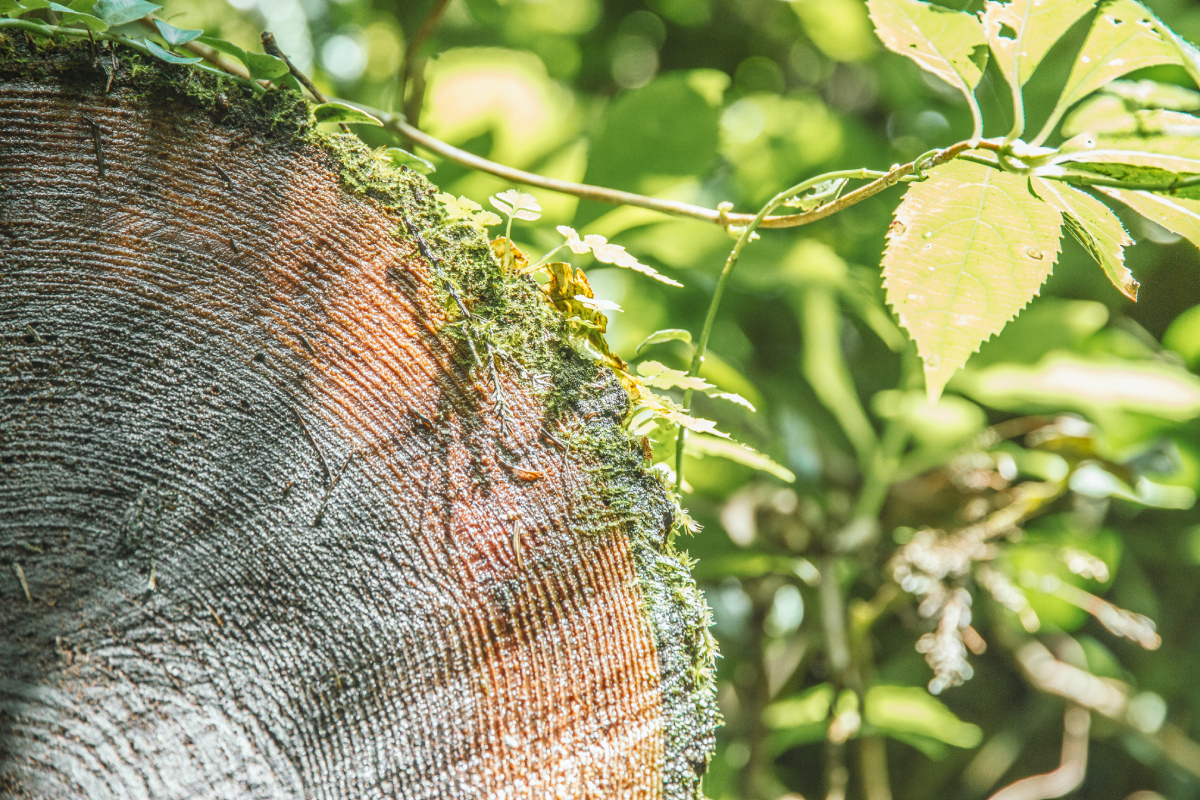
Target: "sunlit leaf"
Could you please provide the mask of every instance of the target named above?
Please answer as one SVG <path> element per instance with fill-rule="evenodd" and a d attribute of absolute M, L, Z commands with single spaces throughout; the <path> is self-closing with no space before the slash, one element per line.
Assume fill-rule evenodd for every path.
<path fill-rule="evenodd" d="M 1177 111 L 1157 109 L 1140 109 L 1130 113 L 1126 101 L 1109 94 L 1100 94 L 1082 102 L 1064 121 L 1062 129 L 1063 136 L 1070 137 L 1086 132 L 1102 137 L 1134 134 L 1142 138 L 1160 134 L 1173 137 L 1191 137 L 1200 136 L 1200 118 Z"/>
<path fill-rule="evenodd" d="M 987 43 L 982 26 L 974 16 L 916 0 L 867 0 L 870 16 L 880 38 L 890 50 L 908 57 L 969 97 L 981 79 L 987 56 Z"/>
<path fill-rule="evenodd" d="M 604 311 L 614 311 L 618 312 L 622 311 L 620 305 L 614 302 L 602 299 L 590 297 L 583 295 L 575 295 L 575 300 L 585 307 L 593 310 Z"/>
<path fill-rule="evenodd" d="M 688 438 L 688 455 L 721 457 L 755 470 L 769 474 L 785 482 L 795 482 L 795 474 L 765 455 L 735 441 L 702 434 L 698 434 Z"/>
<path fill-rule="evenodd" d="M 739 405 L 751 411 L 756 411 L 755 407 L 750 401 L 738 394 L 729 392 L 714 391 L 710 390 L 705 393 L 715 399 L 719 399 Z"/>
<path fill-rule="evenodd" d="M 909 188 L 889 229 L 883 268 L 888 301 L 916 342 L 925 366 L 926 388 L 931 400 L 937 398 L 946 382 L 984 340 L 999 332 L 1036 294 L 1058 259 L 1061 214 L 1032 195 L 1024 178 L 970 162 L 956 161 L 933 170 L 930 178 Z"/>
<path fill-rule="evenodd" d="M 708 382 L 696 376 L 690 376 L 685 372 L 669 368 L 657 361 L 646 361 L 638 365 L 637 371 L 646 385 L 662 389 L 689 389 L 703 391 L 713 387 Z"/>
<path fill-rule="evenodd" d="M 365 124 L 377 126 L 382 126 L 382 122 L 372 115 L 353 106 L 340 102 L 333 101 L 312 106 L 313 117 L 319 123 Z"/>
<path fill-rule="evenodd" d="M 1069 107 L 1113 80 L 1132 71 L 1159 64 L 1180 62 L 1179 52 L 1156 29 L 1154 16 L 1140 4 L 1132 0 L 1113 0 L 1102 7 L 1071 71 L 1051 118 L 1053 122 Z"/>
<path fill-rule="evenodd" d="M 955 747 L 975 748 L 982 742 L 982 731 L 978 726 L 961 720 L 944 704 L 921 687 L 884 685 L 870 687 L 866 694 L 864 714 L 866 723 L 890 735 L 914 735 L 938 741 Z"/>
<path fill-rule="evenodd" d="M 1148 109 L 1159 109 L 1183 111 L 1200 109 L 1200 92 L 1176 85 L 1147 79 L 1136 81 L 1117 80 L 1110 83 L 1105 87 L 1105 92 L 1115 95 L 1134 107 Z"/>
<path fill-rule="evenodd" d="M 580 239 L 576 231 L 568 226 L 558 226 L 557 230 L 567 239 L 566 245 L 576 254 L 582 254 L 590 251 L 597 260 L 617 266 L 631 269 L 668 285 L 679 287 L 683 285 L 658 272 L 651 267 L 641 263 L 622 246 L 609 243 L 603 236 L 592 234 Z"/>
<path fill-rule="evenodd" d="M 990 0 L 986 3 L 982 16 L 983 25 L 993 54 L 1005 77 L 1019 87 L 1027 82 L 1046 54 L 1068 29 L 1095 5 L 1095 0 L 1016 0 L 1006 3 Z"/>
<path fill-rule="evenodd" d="M 636 348 L 636 353 L 640 354 L 646 347 L 670 341 L 681 341 L 691 345 L 692 340 L 691 333 L 683 329 L 664 329 L 655 332 L 646 337 Z"/>
<path fill-rule="evenodd" d="M 287 64 L 280 58 L 267 54 L 244 52 L 244 60 L 253 80 L 271 80 L 281 77 L 289 72 Z"/>
<path fill-rule="evenodd" d="M 104 21 L 109 27 L 114 27 L 134 21 L 161 9 L 161 6 L 142 0 L 97 0 L 90 13 Z"/>
<path fill-rule="evenodd" d="M 177 64 L 194 64 L 203 60 L 199 57 L 186 57 L 177 55 L 163 48 L 151 41 L 147 40 L 144 43 L 150 53 L 156 57 L 168 63 Z"/>
<path fill-rule="evenodd" d="M 201 29 L 179 29 L 161 20 L 155 19 L 154 23 L 160 34 L 171 46 L 178 46 L 194 40 L 205 32 Z"/>
<path fill-rule="evenodd" d="M 429 161 L 399 147 L 389 147 L 382 152 L 391 162 L 396 167 L 406 166 L 420 174 L 430 174 L 436 171 L 436 167 Z"/>
<path fill-rule="evenodd" d="M 958 384 L 962 392 L 982 403 L 999 409 L 1024 412 L 1072 409 L 1100 416 L 1122 410 L 1178 421 L 1186 421 L 1200 416 L 1200 378 L 1175 365 L 1151 361 L 1093 361 L 1055 352 L 1032 366 L 1001 364 L 965 374 Z"/>
<path fill-rule="evenodd" d="M 66 6 L 56 2 L 48 2 L 47 8 L 62 14 L 62 23 L 67 25 L 76 23 L 81 24 L 94 33 L 104 32 L 109 26 L 105 21 L 85 11 Z"/>
<path fill-rule="evenodd" d="M 541 207 L 537 200 L 534 196 L 515 189 L 510 189 L 489 198 L 492 205 L 503 213 L 513 218 L 528 221 L 535 221 L 541 217 Z"/>
<path fill-rule="evenodd" d="M 1123 248 L 1134 243 L 1112 210 L 1091 195 L 1060 182 L 1032 177 L 1031 182 L 1036 194 L 1066 217 L 1070 229 L 1077 239 L 1096 259 L 1116 288 L 1132 300 L 1136 300 L 1139 285 L 1124 262 Z"/>
<path fill-rule="evenodd" d="M 1106 187 L 1096 187 L 1102 192 L 1120 201 L 1145 217 L 1192 242 L 1195 246 L 1200 247 L 1200 201 L 1167 196 L 1148 192 L 1117 189 Z"/>

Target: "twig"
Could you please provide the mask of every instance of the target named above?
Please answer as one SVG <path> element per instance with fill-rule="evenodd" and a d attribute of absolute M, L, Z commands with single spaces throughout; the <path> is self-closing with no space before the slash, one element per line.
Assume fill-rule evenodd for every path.
<path fill-rule="evenodd" d="M 329 486 L 331 475 L 322 451 L 299 411 L 292 405 L 291 408 L 298 420 L 309 442 L 317 454 L 322 471 L 325 485 Z"/>
<path fill-rule="evenodd" d="M 20 563 L 14 561 L 12 565 L 18 579 L 24 594 L 28 603 L 32 604 L 33 602 L 30 591 L 24 571 Z"/>
<path fill-rule="evenodd" d="M 300 71 L 280 49 L 273 34 L 268 31 L 263 31 L 260 38 L 265 52 L 282 60 L 288 68 L 291 75 L 320 103 L 325 103 L 328 101 L 307 76 Z M 352 131 L 346 123 L 338 123 L 343 132 L 348 134 Z"/>
<path fill-rule="evenodd" d="M 419 125 L 420 114 L 423 103 L 425 87 L 424 72 L 425 59 L 421 55 L 421 51 L 426 43 L 432 36 L 449 4 L 449 0 L 435 0 L 422 23 L 405 47 L 405 55 L 400 78 L 400 89 L 404 114 L 414 128 Z"/>
<path fill-rule="evenodd" d="M 1072 704 L 1065 713 L 1062 753 L 1059 767 L 1050 772 L 1021 779 L 1003 788 L 991 796 L 990 800 L 1049 800 L 1060 797 L 1074 790 L 1082 783 L 1086 773 L 1090 722 L 1089 711 Z"/>
<path fill-rule="evenodd" d="M 401 116 L 365 106 L 353 104 L 379 118 L 387 129 L 411 140 L 428 150 L 462 165 L 498 176 L 510 181 L 610 204 L 635 206 L 675 216 L 687 217 L 715 223 L 725 226 L 750 224 L 756 215 L 744 213 L 732 213 L 667 199 L 648 197 L 629 192 L 550 178 L 496 163 L 447 144 L 411 126 Z M 915 162 L 896 166 L 874 181 L 830 203 L 799 214 L 766 216 L 758 226 L 764 228 L 784 228 L 801 226 L 824 218 L 879 193 L 915 173 Z M 972 142 L 964 140 L 921 159 L 923 171 L 938 166 L 971 149 Z M 985 140 L 978 143 L 978 149 L 994 150 L 1000 145 L 996 142 Z"/>
<path fill-rule="evenodd" d="M 351 452 L 328 488 L 323 497 L 313 521 L 314 526 L 320 525 L 328 501 L 334 489 L 338 484 L 354 456 L 357 452 Z"/>

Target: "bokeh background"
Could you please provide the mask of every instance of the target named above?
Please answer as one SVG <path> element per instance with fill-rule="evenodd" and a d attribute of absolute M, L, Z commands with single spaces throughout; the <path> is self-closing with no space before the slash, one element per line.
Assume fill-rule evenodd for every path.
<path fill-rule="evenodd" d="M 883 300 L 878 262 L 898 188 L 800 230 L 767 231 L 743 255 L 715 327 L 704 376 L 754 402 L 757 412 L 699 397 L 696 411 L 787 468 L 770 476 L 718 457 L 687 458 L 685 504 L 704 529 L 677 544 L 695 556 L 722 652 L 717 678 L 725 725 L 704 787 L 712 798 L 830 797 L 973 800 L 1059 763 L 1065 700 L 1039 690 L 1016 656 L 1038 641 L 1063 662 L 1107 680 L 1126 699 L 1112 717 L 1093 713 L 1088 771 L 1079 797 L 1200 797 L 1200 515 L 1193 505 L 1200 482 L 1200 258 L 1191 244 L 1131 214 L 1122 214 L 1136 243 L 1127 256 L 1142 291 L 1136 306 L 1116 291 L 1080 247 L 1068 239 L 1054 275 L 1022 316 L 973 358 L 937 406 L 926 405 L 910 346 Z M 423 130 L 476 154 L 541 174 L 715 206 L 724 200 L 750 212 L 782 188 L 822 172 L 862 166 L 883 169 L 969 135 L 969 115 L 961 97 L 878 44 L 861 0 L 451 0 L 429 36 L 418 36 L 433 0 L 168 0 L 163 17 L 257 51 L 260 31 L 271 30 L 296 64 L 330 95 L 393 111 L 406 108 Z M 684 285 L 680 290 L 579 258 L 598 296 L 624 307 L 610 316 L 609 343 L 633 363 L 639 341 L 660 327 L 698 330 L 731 238 L 716 226 L 534 190 L 545 215 L 513 229 L 516 243 L 537 257 L 561 243 L 556 224 L 604 235 Z M 1061 482 L 1067 493 L 1003 539 L 985 558 L 1020 598 L 1004 606 L 974 580 L 963 580 L 986 652 L 967 655 L 975 677 L 934 697 L 925 689 L 934 674 L 915 645 L 935 624 L 894 581 L 894 553 L 924 527 L 953 531 L 1005 501 L 1025 481 Z M 1045 117 L 1087 29 L 1089 16 L 1053 50 L 1025 93 L 1033 125 Z M 1163 644 L 1152 651 L 1114 633 L 1082 609 L 1094 595 L 1154 620 Z M 481 202 L 511 185 L 419 151 L 438 166 L 431 178 L 445 191 Z M 1008 88 L 991 68 L 978 91 L 992 136 L 1009 130 Z M 1150 7 L 1186 38 L 1200 41 L 1200 8 L 1185 0 L 1152 0 Z M 1064 451 L 1022 436 L 1065 413 L 1078 415 L 1044 429 L 1074 442 Z M 687 345 L 673 341 L 642 355 L 686 369 Z M 1134 76 L 1188 86 L 1183 70 L 1162 68 Z M 399 144 L 379 129 L 358 128 L 372 146 Z M 876 464 L 882 438 L 896 458 Z M 837 663 L 838 636 L 852 662 Z"/>

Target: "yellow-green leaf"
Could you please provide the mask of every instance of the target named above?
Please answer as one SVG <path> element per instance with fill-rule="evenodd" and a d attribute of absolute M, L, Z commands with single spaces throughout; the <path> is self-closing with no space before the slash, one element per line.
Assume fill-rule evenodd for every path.
<path fill-rule="evenodd" d="M 694 376 L 690 376 L 685 372 L 669 368 L 657 361 L 646 361 L 638 365 L 637 371 L 646 385 L 662 389 L 669 389 L 674 388 L 704 391 L 713 387 L 701 378 Z"/>
<path fill-rule="evenodd" d="M 1111 81 L 1135 70 L 1164 63 L 1181 63 L 1181 57 L 1176 47 L 1165 39 L 1157 29 L 1155 17 L 1143 6 L 1134 0 L 1112 0 L 1101 9 L 1078 56 L 1054 110 L 1043 131 L 1035 141 L 1043 140 L 1067 109 L 1093 92 L 1102 88 Z"/>
<path fill-rule="evenodd" d="M 877 34 L 888 48 L 913 60 L 925 69 L 961 91 L 969 98 L 981 79 L 987 56 L 987 42 L 981 25 L 974 16 L 916 0 L 868 0 L 868 9 Z"/>
<path fill-rule="evenodd" d="M 1032 195 L 1024 178 L 972 162 L 954 161 L 931 172 L 930 178 L 909 188 L 889 229 L 883 267 L 887 299 L 915 341 L 924 363 L 927 391 L 931 400 L 935 400 L 950 377 L 984 341 L 1001 330 L 1036 294 L 1057 260 L 1061 227 L 1061 213 Z"/>
<path fill-rule="evenodd" d="M 791 483 L 795 481 L 795 474 L 765 455 L 747 446 L 732 440 L 704 434 L 696 434 L 688 438 L 687 445 L 689 456 L 712 456 L 724 458 L 755 470 L 769 474 L 785 482 Z"/>
<path fill-rule="evenodd" d="M 313 106 L 312 111 L 315 120 L 320 123 L 363 124 L 382 126 L 382 122 L 372 115 L 358 108 L 342 102 L 332 101 Z"/>
<path fill-rule="evenodd" d="M 986 3 L 982 16 L 983 26 L 993 54 L 1005 77 L 1017 88 L 1024 85 L 1049 50 L 1073 24 L 1096 5 L 1094 0 L 1016 0 L 1006 3 L 990 0 Z"/>
<path fill-rule="evenodd" d="M 1132 300 L 1136 301 L 1139 285 L 1124 262 L 1123 248 L 1134 243 L 1112 210 L 1092 196 L 1061 182 L 1032 177 L 1031 181 L 1035 193 L 1067 218 L 1070 229 L 1077 239 L 1093 256 L 1102 267 L 1114 286 Z"/>
<path fill-rule="evenodd" d="M 1200 201 L 1167 196 L 1148 192 L 1118 189 L 1107 187 L 1096 187 L 1101 191 L 1125 204 L 1143 216 L 1187 239 L 1200 248 Z"/>
<path fill-rule="evenodd" d="M 653 345 L 670 341 L 681 341 L 689 345 L 693 342 L 690 331 L 682 329 L 664 329 L 655 332 L 646 337 L 637 347 L 636 351 L 639 355 L 643 349 Z"/>

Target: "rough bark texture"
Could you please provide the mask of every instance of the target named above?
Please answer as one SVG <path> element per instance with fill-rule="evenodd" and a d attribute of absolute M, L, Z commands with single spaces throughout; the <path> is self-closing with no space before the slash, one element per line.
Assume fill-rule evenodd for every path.
<path fill-rule="evenodd" d="M 691 797 L 708 755 L 715 718 L 704 607 L 666 535 L 673 507 L 620 425 L 628 400 L 613 377 L 567 348 L 562 322 L 530 281 L 500 275 L 480 230 L 446 221 L 425 179 L 383 165 L 355 139 L 316 133 L 303 103 L 286 92 L 253 99 L 248 90 L 121 53 L 112 89 L 86 49 L 37 48 L 13 37 L 0 48 L 0 795 L 87 798 L 468 797 Z M 474 317 L 468 325 L 447 289 L 459 295 Z"/>

